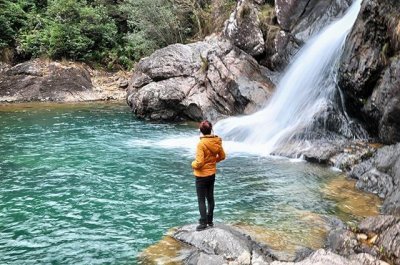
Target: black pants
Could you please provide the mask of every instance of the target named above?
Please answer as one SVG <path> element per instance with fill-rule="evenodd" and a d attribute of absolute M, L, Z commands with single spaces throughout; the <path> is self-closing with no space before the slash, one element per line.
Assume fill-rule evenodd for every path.
<path fill-rule="evenodd" d="M 214 192 L 215 174 L 207 177 L 196 177 L 196 187 L 200 216 L 200 220 L 199 220 L 201 224 L 211 223 L 213 220 L 213 213 L 215 204 L 214 201 Z M 207 198 L 208 210 L 207 212 L 205 201 Z"/>

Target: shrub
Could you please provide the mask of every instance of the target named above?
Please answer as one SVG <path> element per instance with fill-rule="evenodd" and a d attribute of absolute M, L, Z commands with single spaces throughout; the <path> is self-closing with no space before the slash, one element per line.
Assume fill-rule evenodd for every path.
<path fill-rule="evenodd" d="M 76 60 L 88 60 L 101 61 L 100 55 L 108 50 L 116 46 L 116 42 L 117 28 L 114 22 L 107 14 L 106 9 L 102 6 L 98 6 L 94 7 L 86 5 L 85 1 L 71 0 L 54 0 L 49 1 L 47 10 L 44 16 L 29 17 L 32 20 L 36 20 L 36 23 L 30 23 L 31 27 L 26 28 L 22 33 L 19 40 L 19 50 L 23 53 L 36 57 L 42 55 L 46 55 L 53 59 L 69 58 Z"/>

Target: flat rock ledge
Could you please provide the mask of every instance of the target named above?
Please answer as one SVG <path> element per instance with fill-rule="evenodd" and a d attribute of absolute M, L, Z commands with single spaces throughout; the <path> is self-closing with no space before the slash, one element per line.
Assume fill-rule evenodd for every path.
<path fill-rule="evenodd" d="M 362 253 L 356 250 L 345 252 L 339 246 L 355 246 L 358 244 L 347 244 L 343 239 L 349 239 L 340 235 L 343 231 L 347 231 L 342 226 L 341 230 L 336 230 L 331 233 L 330 245 L 325 249 L 319 249 L 315 251 L 309 250 L 298 254 L 293 262 L 279 260 L 280 258 L 274 255 L 272 249 L 263 243 L 258 242 L 252 239 L 250 235 L 245 234 L 242 230 L 232 226 L 222 224 L 218 224 L 211 228 L 201 231 L 195 231 L 197 224 L 191 224 L 176 229 L 170 236 L 181 244 L 182 248 L 176 254 L 180 257 L 171 257 L 168 259 L 182 264 L 213 265 L 220 265 L 224 264 L 237 265 L 241 264 L 256 265 L 273 265 L 296 264 L 300 265 L 317 264 L 324 265 L 328 264 L 333 265 L 388 265 L 389 263 L 379 259 L 383 256 L 375 253 Z M 388 236 L 384 236 L 376 242 L 388 240 Z M 390 232 L 391 237 L 397 235 Z M 399 243 L 397 239 L 393 243 L 395 244 Z M 357 237 L 355 234 L 354 237 L 357 243 Z M 365 224 L 361 224 L 360 227 L 365 226 Z"/>

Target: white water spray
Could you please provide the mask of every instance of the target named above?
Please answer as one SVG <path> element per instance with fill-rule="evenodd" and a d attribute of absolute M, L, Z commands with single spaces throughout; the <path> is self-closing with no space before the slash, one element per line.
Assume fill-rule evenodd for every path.
<path fill-rule="evenodd" d="M 221 136 L 226 140 L 233 141 L 228 145 L 235 145 L 242 149 L 252 152 L 266 154 L 270 153 L 278 146 L 280 141 L 288 138 L 307 126 L 312 120 L 315 114 L 324 109 L 335 92 L 335 66 L 341 54 L 345 40 L 355 22 L 360 9 L 362 0 L 356 0 L 341 19 L 330 24 L 317 35 L 309 40 L 296 56 L 279 83 L 276 92 L 269 101 L 266 107 L 257 113 L 248 116 L 228 118 L 217 123 L 214 128 L 217 134 Z"/>

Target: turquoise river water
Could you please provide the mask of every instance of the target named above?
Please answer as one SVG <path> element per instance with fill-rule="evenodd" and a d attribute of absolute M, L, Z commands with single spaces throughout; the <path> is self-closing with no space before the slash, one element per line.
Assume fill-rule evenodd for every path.
<path fill-rule="evenodd" d="M 9 106 L 0 106 L 0 264 L 136 264 L 139 253 L 162 238 L 170 228 L 197 221 L 198 214 L 193 175 L 190 167 L 198 134 L 194 124 L 163 124 L 146 122 L 136 119 L 125 104 L 93 104 L 53 105 L 40 104 Z M 299 217 L 305 213 L 352 218 L 351 214 L 341 214 L 337 201 L 326 196 L 323 190 L 328 182 L 338 177 L 339 173 L 328 168 L 290 160 L 228 152 L 228 159 L 220 164 L 216 185 L 216 222 L 251 225 L 294 235 L 303 233 L 311 223 Z"/>

